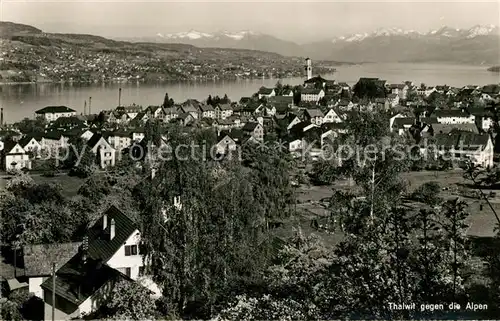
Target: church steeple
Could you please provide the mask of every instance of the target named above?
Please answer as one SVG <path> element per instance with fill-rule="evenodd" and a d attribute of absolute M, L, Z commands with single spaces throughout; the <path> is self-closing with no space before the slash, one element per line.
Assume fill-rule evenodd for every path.
<path fill-rule="evenodd" d="M 312 77 L 312 68 L 311 59 L 309 58 L 307 58 L 305 59 L 306 63 L 305 69 L 307 73 L 307 80 L 311 79 Z"/>

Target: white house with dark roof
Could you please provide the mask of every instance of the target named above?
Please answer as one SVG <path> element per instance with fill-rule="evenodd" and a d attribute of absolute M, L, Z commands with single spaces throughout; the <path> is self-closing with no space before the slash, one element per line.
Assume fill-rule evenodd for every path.
<path fill-rule="evenodd" d="M 313 124 L 320 125 L 323 123 L 324 116 L 325 116 L 321 110 L 317 108 L 312 108 L 310 109 L 305 109 L 304 113 L 304 117 Z"/>
<path fill-rule="evenodd" d="M 208 104 L 199 104 L 198 108 L 199 114 L 199 119 L 204 118 L 209 118 L 213 119 L 216 117 L 215 110 L 213 106 Z"/>
<path fill-rule="evenodd" d="M 443 124 L 463 124 L 467 123 L 474 124 L 475 122 L 475 116 L 459 109 L 445 109 L 441 110 L 437 110 L 433 113 L 437 118 L 438 123 Z"/>
<path fill-rule="evenodd" d="M 225 119 L 229 117 L 233 114 L 233 110 L 230 104 L 219 104 L 214 108 L 215 114 L 215 118 L 218 119 Z"/>
<path fill-rule="evenodd" d="M 332 108 L 330 109 L 329 109 L 325 115 L 324 115 L 322 123 L 338 123 L 343 122 L 343 120 L 340 116 L 340 114 L 335 111 L 336 110 Z"/>
<path fill-rule="evenodd" d="M 242 127 L 242 131 L 255 139 L 256 141 L 261 142 L 264 140 L 264 129 L 262 125 L 260 123 L 256 122 L 248 122 Z"/>
<path fill-rule="evenodd" d="M 36 111 L 35 114 L 36 117 L 43 117 L 46 121 L 51 122 L 55 121 L 56 120 L 61 117 L 67 117 L 76 116 L 76 111 L 68 107 L 64 106 L 48 106 L 46 107 Z"/>
<path fill-rule="evenodd" d="M 92 153 L 96 154 L 100 152 L 100 167 L 105 168 L 110 166 L 114 166 L 116 161 L 116 151 L 106 139 L 101 134 L 95 133 L 92 137 L 87 143 Z"/>
<path fill-rule="evenodd" d="M 237 144 L 233 138 L 229 135 L 224 135 L 219 141 L 216 146 L 216 148 L 217 154 L 222 155 L 226 154 L 228 152 L 235 151 L 237 148 Z"/>
<path fill-rule="evenodd" d="M 310 102 L 317 102 L 322 98 L 325 96 L 325 92 L 323 89 L 311 88 L 303 88 L 301 92 L 301 101 Z"/>
<path fill-rule="evenodd" d="M 154 283 L 144 281 L 152 281 L 144 273 L 144 262 L 140 247 L 141 236 L 138 228 L 134 221 L 112 205 L 103 215 L 89 230 L 77 253 L 56 271 L 56 291 L 55 311 L 57 320 L 67 320 L 96 311 L 109 297 L 116 282 L 123 280 L 131 282 L 136 281 L 142 284 L 149 283 L 152 296 L 159 291 Z M 45 304 L 45 319 L 50 321 L 52 308 L 52 277 L 48 277 L 41 285 Z"/>
<path fill-rule="evenodd" d="M 2 156 L 3 168 L 6 170 L 12 170 L 16 169 L 19 170 L 25 168 L 31 169 L 31 162 L 30 158 L 28 154 L 19 143 L 11 140 L 4 142 L 4 147 L 2 151 Z"/>
<path fill-rule="evenodd" d="M 265 97 L 267 98 L 272 97 L 276 95 L 274 88 L 271 88 L 261 87 L 258 92 L 258 98 L 261 99 Z"/>

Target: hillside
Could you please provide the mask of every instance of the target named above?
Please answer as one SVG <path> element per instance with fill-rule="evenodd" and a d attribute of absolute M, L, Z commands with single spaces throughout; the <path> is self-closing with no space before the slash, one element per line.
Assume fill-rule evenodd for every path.
<path fill-rule="evenodd" d="M 86 82 L 136 80 L 147 81 L 178 80 L 220 79 L 263 77 L 284 77 L 303 76 L 303 58 L 284 57 L 276 53 L 244 49 L 210 48 L 200 48 L 185 44 L 147 43 L 143 42 L 137 43 L 113 40 L 94 35 L 45 33 L 33 27 L 7 22 L 0 22 L 0 45 L 2 49 L 0 60 L 0 82 L 67 81 Z M 328 62 L 317 62 L 316 71 L 324 73 L 333 70 Z"/>

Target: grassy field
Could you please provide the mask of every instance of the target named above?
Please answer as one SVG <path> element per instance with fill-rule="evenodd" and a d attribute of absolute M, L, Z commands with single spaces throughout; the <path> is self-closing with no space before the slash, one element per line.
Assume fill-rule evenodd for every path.
<path fill-rule="evenodd" d="M 316 231 L 310 227 L 310 221 L 315 217 L 319 217 L 323 216 L 328 212 L 323 208 L 317 202 L 332 195 L 334 189 L 346 189 L 350 188 L 347 182 L 340 182 L 334 186 L 303 186 L 298 189 L 297 196 L 299 204 L 298 206 L 300 225 L 303 231 L 307 233 L 314 233 L 321 236 L 326 244 L 335 245 L 342 237 L 341 233 L 332 235 Z M 441 192 L 443 198 L 457 197 L 456 191 L 459 189 L 461 184 L 467 183 L 463 177 L 463 172 L 459 170 L 441 172 L 427 171 L 404 173 L 403 178 L 408 184 L 408 190 L 412 191 L 424 183 L 432 181 L 436 181 L 444 188 L 449 189 Z M 469 229 L 468 233 L 470 236 L 485 237 L 490 237 L 495 234 L 494 229 L 497 222 L 494 213 L 485 202 L 478 199 L 467 198 L 463 198 L 469 205 L 469 211 L 470 215 L 468 219 Z M 496 212 L 500 213 L 500 198 L 494 198 L 490 200 Z M 296 226 L 296 222 L 291 224 Z"/>
<path fill-rule="evenodd" d="M 69 176 L 65 174 L 58 175 L 54 177 L 45 177 L 35 174 L 37 175 L 31 175 L 36 184 L 59 184 L 62 188 L 62 192 L 63 196 L 70 197 L 77 195 L 78 190 L 82 184 L 83 180 L 79 178 Z M 4 176 L 0 178 L 0 186 L 5 186 L 12 176 Z"/>

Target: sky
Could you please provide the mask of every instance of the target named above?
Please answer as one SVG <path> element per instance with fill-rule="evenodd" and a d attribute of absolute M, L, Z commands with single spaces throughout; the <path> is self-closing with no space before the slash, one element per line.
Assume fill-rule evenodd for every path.
<path fill-rule="evenodd" d="M 424 1 L 333 1 L 237 1 L 178 1 L 158 0 L 128 1 L 95 0 L 91 1 L 62 0 L 0 0 L 0 20 L 28 24 L 47 32 L 80 33 L 94 34 L 109 37 L 139 37 L 193 30 L 208 32 L 250 30 L 264 33 L 300 43 L 329 39 L 338 36 L 361 32 L 370 32 L 380 28 L 394 27 L 425 32 L 445 25 L 456 28 L 469 28 L 477 24 L 500 24 L 500 0 L 484 2 L 472 1 L 444 1 L 440 2 Z"/>

